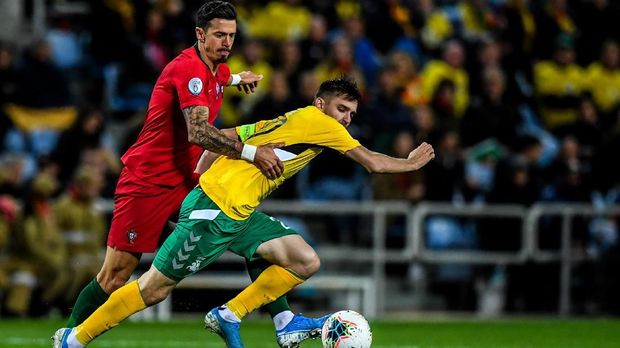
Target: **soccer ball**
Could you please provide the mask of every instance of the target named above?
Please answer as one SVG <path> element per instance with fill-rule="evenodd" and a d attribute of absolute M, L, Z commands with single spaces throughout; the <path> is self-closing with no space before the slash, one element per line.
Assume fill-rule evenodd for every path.
<path fill-rule="evenodd" d="M 372 333 L 368 321 L 360 314 L 351 310 L 345 310 L 334 313 L 327 319 L 322 328 L 322 344 L 324 348 L 370 348 L 372 341 Z"/>

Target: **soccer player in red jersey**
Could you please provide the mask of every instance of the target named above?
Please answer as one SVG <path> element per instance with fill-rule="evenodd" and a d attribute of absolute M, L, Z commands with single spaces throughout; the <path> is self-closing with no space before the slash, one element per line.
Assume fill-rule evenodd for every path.
<path fill-rule="evenodd" d="M 249 72 L 232 74 L 225 63 L 230 53 L 236 33 L 236 12 L 233 5 L 224 1 L 209 1 L 198 10 L 196 17 L 196 31 L 197 43 L 192 47 L 186 49 L 166 66 L 159 77 L 153 90 L 143 128 L 136 142 L 122 157 L 124 166 L 118 182 L 115 194 L 115 206 L 107 243 L 107 249 L 103 265 L 96 278 L 91 281 L 78 296 L 68 323 L 70 327 L 79 324 L 106 300 L 110 294 L 127 282 L 139 263 L 142 253 L 155 251 L 163 229 L 169 219 L 179 208 L 184 198 L 197 183 L 197 176 L 194 171 L 199 158 L 204 149 L 234 158 L 240 158 L 253 162 L 266 177 L 273 179 L 279 177 L 284 169 L 282 163 L 276 156 L 273 149 L 284 144 L 273 144 L 255 147 L 228 138 L 212 125 L 221 106 L 225 86 L 235 85 L 251 94 L 262 76 Z"/>

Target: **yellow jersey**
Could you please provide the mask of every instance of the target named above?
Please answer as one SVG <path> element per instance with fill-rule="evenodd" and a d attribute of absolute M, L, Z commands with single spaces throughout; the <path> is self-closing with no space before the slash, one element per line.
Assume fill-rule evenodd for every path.
<path fill-rule="evenodd" d="M 236 220 L 246 220 L 264 198 L 265 198 L 286 180 L 291 177 L 303 168 L 326 147 L 344 153 L 361 145 L 351 136 L 343 125 L 314 106 L 309 106 L 291 112 L 271 120 L 260 121 L 252 125 L 236 127 L 237 133 L 246 144 L 259 145 L 282 142 L 286 144 L 283 148 L 276 150 L 276 154 L 283 161 L 284 171 L 281 177 L 271 180 L 264 176 L 255 165 L 244 160 L 233 159 L 223 156 L 216 159 L 209 169 L 200 176 L 199 183 L 202 189 L 220 208 L 229 217 Z"/>

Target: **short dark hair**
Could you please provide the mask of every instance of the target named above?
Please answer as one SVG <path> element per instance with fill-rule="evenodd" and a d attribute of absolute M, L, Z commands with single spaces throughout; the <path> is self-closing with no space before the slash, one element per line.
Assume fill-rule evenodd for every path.
<path fill-rule="evenodd" d="M 206 2 L 200 7 L 196 13 L 196 26 L 204 29 L 208 29 L 210 25 L 210 21 L 216 18 L 220 19 L 231 20 L 236 20 L 237 16 L 236 10 L 233 4 L 226 1 L 216 0 L 212 0 Z"/>
<path fill-rule="evenodd" d="M 355 101 L 359 103 L 361 100 L 361 95 L 358 88 L 356 83 L 353 79 L 346 77 L 340 77 L 340 78 L 328 80 L 324 81 L 320 86 L 316 94 L 316 97 L 327 98 L 335 96 L 340 96 L 347 100 L 351 101 Z"/>

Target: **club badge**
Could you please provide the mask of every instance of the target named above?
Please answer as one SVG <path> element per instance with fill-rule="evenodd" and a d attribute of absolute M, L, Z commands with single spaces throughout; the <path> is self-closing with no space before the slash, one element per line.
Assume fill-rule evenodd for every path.
<path fill-rule="evenodd" d="M 137 232 L 133 229 L 131 229 L 127 231 L 127 239 L 129 244 L 134 244 L 134 243 L 137 238 Z"/>
<path fill-rule="evenodd" d="M 203 84 L 199 77 L 193 77 L 188 83 L 188 89 L 191 94 L 196 96 L 200 94 L 203 88 Z"/>

